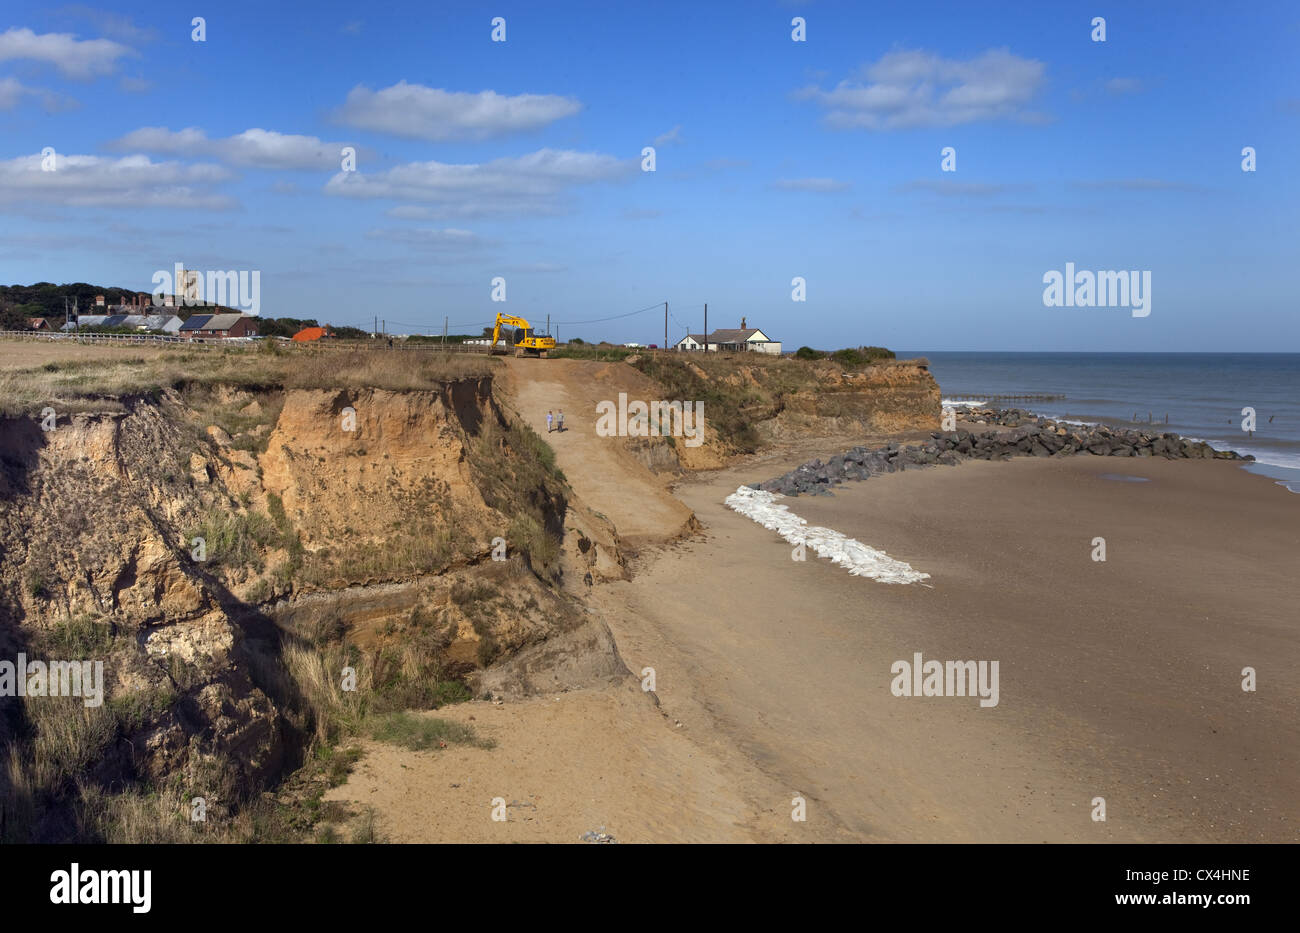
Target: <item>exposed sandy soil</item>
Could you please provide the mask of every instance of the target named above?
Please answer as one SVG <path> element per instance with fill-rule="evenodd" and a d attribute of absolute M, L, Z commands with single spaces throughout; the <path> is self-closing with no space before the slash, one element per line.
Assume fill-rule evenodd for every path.
<path fill-rule="evenodd" d="M 611 519 L 625 543 L 633 548 L 688 531 L 691 511 L 667 492 L 667 479 L 654 473 L 626 451 L 623 438 L 596 436 L 596 405 L 603 400 L 617 401 L 618 392 L 628 392 L 631 398 L 653 398 L 653 383 L 627 365 L 563 359 L 507 359 L 508 386 L 520 414 L 556 450 L 557 462 L 586 504 Z M 546 433 L 547 410 L 565 411 L 565 430 Z"/>
<path fill-rule="evenodd" d="M 353 809 L 375 807 L 379 833 L 392 842 L 577 842 L 585 832 L 606 832 L 620 842 L 741 842 L 786 841 L 817 832 L 814 825 L 797 833 L 777 789 L 759 775 L 746 774 L 698 747 L 632 682 L 600 690 L 581 690 L 512 703 L 472 702 L 440 710 L 435 715 L 471 725 L 481 737 L 494 739 L 498 746 L 489 750 L 456 744 L 434 751 L 412 751 L 371 741 L 347 785 L 329 791 L 325 799 L 347 801 Z M 506 822 L 492 820 L 493 798 L 501 798 L 507 803 Z M 772 805 L 760 810 L 750 802 L 757 797 Z"/>

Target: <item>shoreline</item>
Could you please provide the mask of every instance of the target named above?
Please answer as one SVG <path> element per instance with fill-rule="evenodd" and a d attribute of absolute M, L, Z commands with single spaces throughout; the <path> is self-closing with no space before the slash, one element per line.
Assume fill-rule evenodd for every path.
<path fill-rule="evenodd" d="M 1069 422 L 1062 422 L 1020 409 L 980 409 L 967 407 L 964 427 L 954 420 L 950 429 L 931 433 L 920 445 L 894 443 L 873 447 L 860 445 L 829 457 L 827 463 L 816 457 L 773 479 L 744 484 L 755 490 L 787 496 L 806 494 L 830 495 L 832 489 L 847 481 L 859 481 L 913 467 L 954 466 L 969 460 L 1004 460 L 1023 455 L 1038 457 L 1064 457 L 1082 453 L 1119 458 L 1214 459 L 1254 462 L 1253 456 L 1213 448 L 1208 443 L 1182 437 L 1174 432 L 1155 433 L 1114 428 L 1103 424 L 1081 427 Z"/>

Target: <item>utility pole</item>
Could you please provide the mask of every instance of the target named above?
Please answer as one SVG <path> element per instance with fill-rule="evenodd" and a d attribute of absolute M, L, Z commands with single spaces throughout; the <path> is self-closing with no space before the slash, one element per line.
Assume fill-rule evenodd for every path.
<path fill-rule="evenodd" d="M 704 331 L 705 343 L 704 347 L 706 353 L 709 348 L 708 335 L 709 333 L 707 325 L 707 302 L 704 305 Z"/>
<path fill-rule="evenodd" d="M 386 338 L 386 321 L 385 319 L 382 323 L 383 329 L 382 333 Z"/>
<path fill-rule="evenodd" d="M 548 313 L 547 318 L 547 327 L 546 331 L 547 335 L 550 335 L 550 316 Z"/>
<path fill-rule="evenodd" d="M 668 340 L 668 302 L 665 300 L 665 315 L 664 328 L 665 326 L 663 347 L 666 351 L 669 345 Z"/>
<path fill-rule="evenodd" d="M 373 332 L 377 339 L 379 331 L 377 314 L 374 319 L 374 323 Z"/>
<path fill-rule="evenodd" d="M 449 324 L 449 317 L 445 315 L 444 322 L 444 327 L 442 344 L 445 351 L 446 341 Z"/>

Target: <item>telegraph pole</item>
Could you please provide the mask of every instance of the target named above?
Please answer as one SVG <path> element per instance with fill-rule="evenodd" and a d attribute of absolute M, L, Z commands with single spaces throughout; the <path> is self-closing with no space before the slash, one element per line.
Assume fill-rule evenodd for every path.
<path fill-rule="evenodd" d="M 705 343 L 704 347 L 706 353 L 709 349 L 707 320 L 707 302 L 704 305 L 704 331 Z"/>
<path fill-rule="evenodd" d="M 445 351 L 447 334 L 449 325 L 449 317 L 445 316 L 444 321 L 444 327 L 442 344 Z"/>
<path fill-rule="evenodd" d="M 666 351 L 669 345 L 668 340 L 668 302 L 665 300 L 665 313 L 664 328 L 665 326 L 663 347 Z"/>

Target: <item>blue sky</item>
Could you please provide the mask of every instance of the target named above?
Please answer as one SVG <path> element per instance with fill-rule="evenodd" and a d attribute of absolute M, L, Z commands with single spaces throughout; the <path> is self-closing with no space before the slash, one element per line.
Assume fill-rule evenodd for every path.
<path fill-rule="evenodd" d="M 873 344 L 914 349 L 1300 351 L 1296 271 L 1300 260 L 1296 168 L 1300 153 L 1300 8 L 1291 3 L 845 3 L 805 2 L 606 4 L 264 3 L 68 5 L 9 2 L 0 18 L 0 282 L 84 281 L 150 290 L 157 269 L 260 270 L 262 313 L 365 326 L 385 318 L 390 332 L 476 330 L 499 310 L 562 323 L 559 336 L 662 343 L 662 311 L 586 324 L 670 301 L 670 340 L 703 327 L 738 327 L 742 316 L 789 347 Z M 1137 319 L 1121 308 L 1045 308 L 1043 275 L 1072 261 L 1078 269 L 1151 271 L 1151 316 Z M 357 149 L 356 172 L 341 172 L 341 147 Z M 1243 146 L 1256 148 L 1258 171 L 1241 171 Z M 491 279 L 506 279 L 506 304 L 491 302 Z M 656 147 L 656 172 L 641 171 L 642 147 Z M 1106 42 L 1092 42 L 1092 17 L 1106 17 Z M 941 149 L 956 149 L 956 172 L 941 172 Z M 491 41 L 493 16 L 506 18 L 506 42 Z M 791 41 L 792 18 L 805 19 L 807 42 Z M 807 301 L 791 301 L 793 277 L 805 278 Z M 194 15 L 205 17 L 206 42 L 192 41 Z M 40 171 L 44 148 L 56 150 L 55 171 Z"/>

